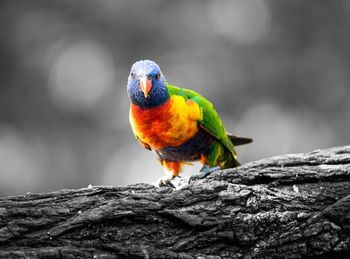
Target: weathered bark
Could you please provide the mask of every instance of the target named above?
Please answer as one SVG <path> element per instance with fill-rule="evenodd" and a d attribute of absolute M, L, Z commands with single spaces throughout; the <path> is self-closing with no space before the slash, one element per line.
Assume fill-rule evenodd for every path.
<path fill-rule="evenodd" d="M 197 258 L 203 256 L 209 258 L 295 258 L 305 257 L 326 258 L 350 258 L 350 146 L 316 151 L 304 154 L 285 155 L 249 163 L 238 168 L 215 172 L 207 178 L 185 186 L 179 190 L 165 187 L 156 188 L 151 185 L 141 184 L 123 187 L 95 187 L 78 190 L 62 190 L 57 192 L 42 194 L 31 194 L 0 199 L 0 257 L 31 257 L 57 257 L 108 258 L 112 257 L 157 258 Z"/>

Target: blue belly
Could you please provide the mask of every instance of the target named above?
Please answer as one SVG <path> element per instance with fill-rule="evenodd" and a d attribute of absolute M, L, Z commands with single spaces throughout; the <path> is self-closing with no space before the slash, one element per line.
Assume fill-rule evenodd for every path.
<path fill-rule="evenodd" d="M 180 162 L 185 161 L 189 161 L 187 162 L 198 160 L 201 158 L 201 154 L 208 155 L 211 151 L 212 147 L 212 143 L 216 139 L 210 135 L 204 130 L 200 127 L 196 135 L 186 142 L 180 145 L 175 147 L 171 146 L 159 149 L 154 150 L 160 159 L 165 160 Z"/>

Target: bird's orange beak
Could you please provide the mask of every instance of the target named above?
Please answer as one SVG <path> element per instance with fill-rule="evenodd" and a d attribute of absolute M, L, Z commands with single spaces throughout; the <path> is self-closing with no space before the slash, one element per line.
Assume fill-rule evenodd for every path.
<path fill-rule="evenodd" d="M 144 94 L 145 98 L 147 98 L 147 96 L 152 87 L 152 80 L 147 78 L 147 76 L 142 76 L 140 79 L 140 87 Z"/>

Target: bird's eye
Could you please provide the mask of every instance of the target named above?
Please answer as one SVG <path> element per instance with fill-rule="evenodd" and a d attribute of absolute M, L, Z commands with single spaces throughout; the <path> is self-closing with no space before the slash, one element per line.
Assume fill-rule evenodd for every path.
<path fill-rule="evenodd" d="M 158 73 L 155 77 L 155 78 L 157 81 L 160 77 L 160 73 Z"/>
<path fill-rule="evenodd" d="M 135 78 L 135 75 L 132 71 L 130 75 L 132 78 Z"/>

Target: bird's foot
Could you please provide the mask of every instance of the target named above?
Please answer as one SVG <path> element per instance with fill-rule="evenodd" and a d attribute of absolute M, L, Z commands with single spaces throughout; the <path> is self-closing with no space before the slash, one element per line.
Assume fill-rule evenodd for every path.
<path fill-rule="evenodd" d="M 189 183 L 190 183 L 197 180 L 202 179 L 206 177 L 213 172 L 218 170 L 221 169 L 220 166 L 211 167 L 211 169 L 208 165 L 204 165 L 198 174 L 192 175 L 189 179 Z"/>
<path fill-rule="evenodd" d="M 162 187 L 162 186 L 175 188 L 175 187 L 171 182 L 171 180 L 175 179 L 174 178 L 173 176 L 169 177 L 170 176 L 165 176 L 161 178 L 157 181 L 157 185 L 160 187 Z"/>

